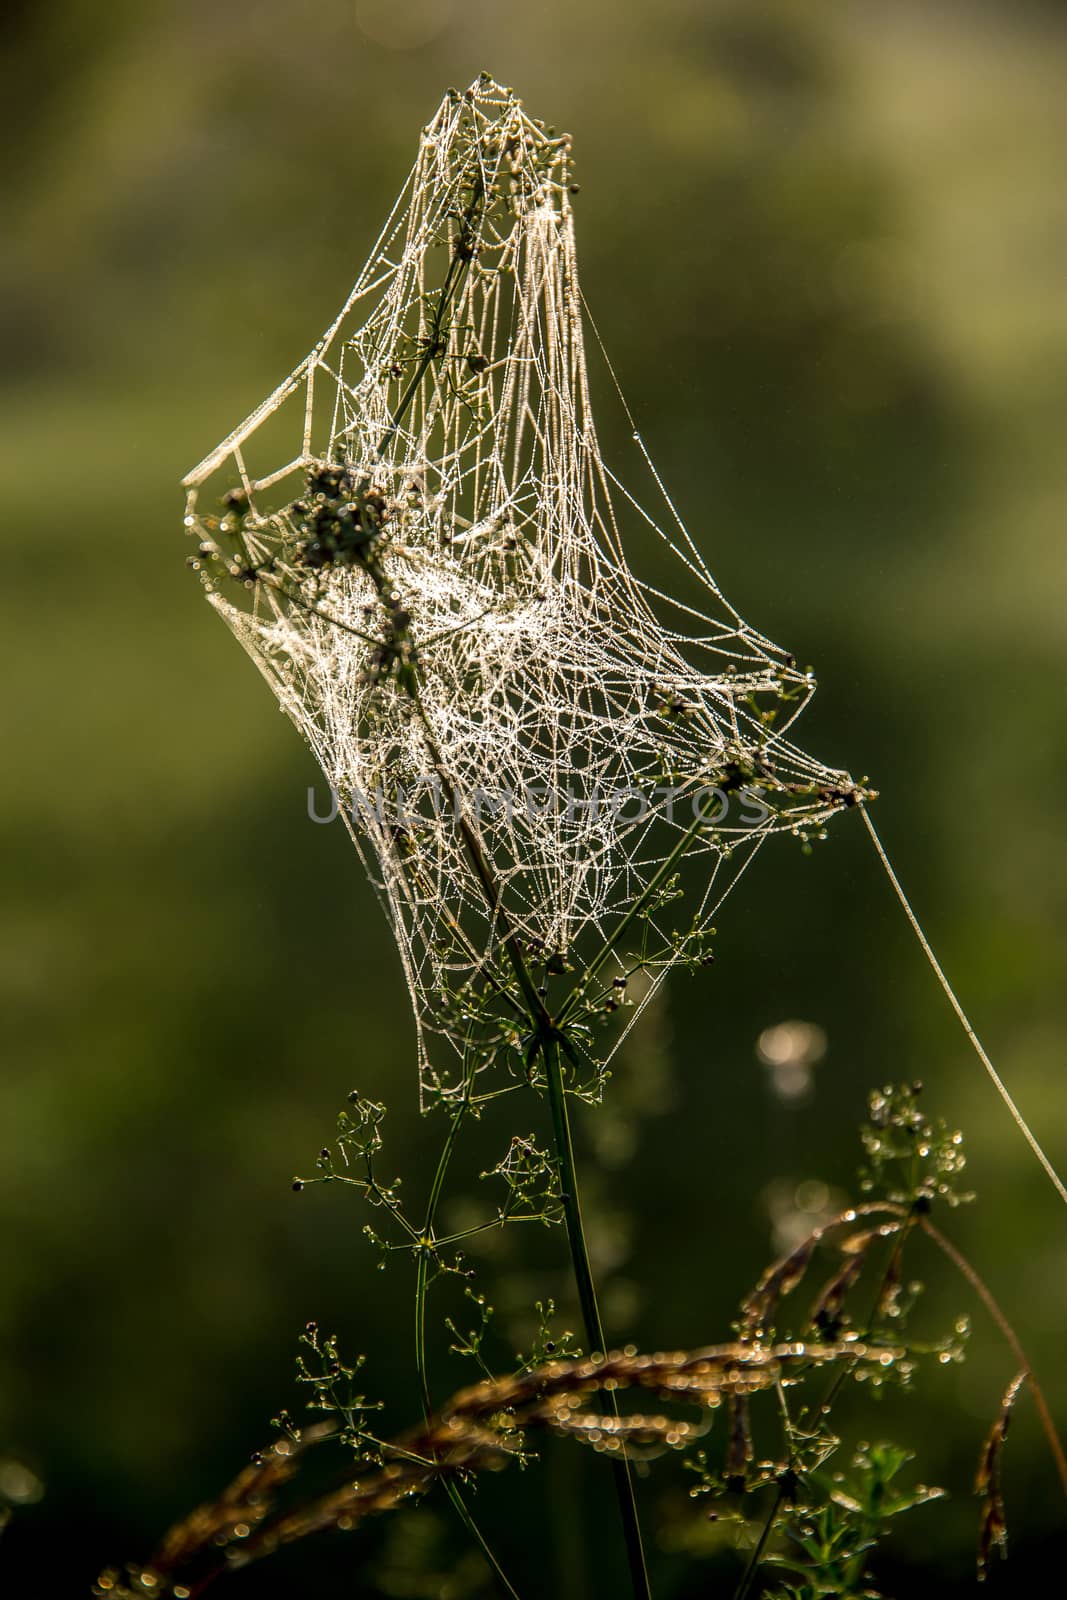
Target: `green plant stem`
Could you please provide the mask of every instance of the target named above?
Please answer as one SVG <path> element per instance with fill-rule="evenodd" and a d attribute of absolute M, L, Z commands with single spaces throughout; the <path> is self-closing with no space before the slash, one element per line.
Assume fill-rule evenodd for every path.
<path fill-rule="evenodd" d="M 415 1339 L 416 1361 L 424 1413 L 428 1420 L 432 1409 L 429 1391 L 425 1333 L 427 1296 L 436 1217 L 447 1173 L 460 1129 L 469 1109 L 469 1081 L 465 1088 L 464 1097 L 454 1114 L 438 1160 L 424 1218 L 421 1241 L 418 1249 L 415 1310 Z"/>
<path fill-rule="evenodd" d="M 536 1047 L 544 1052 L 547 1087 L 570 1253 L 587 1339 L 592 1349 L 604 1350 L 604 1338 L 580 1209 L 575 1161 L 562 1074 L 558 1028 L 537 992 L 520 943 L 505 912 L 499 887 L 476 832 L 462 812 L 457 819 L 468 855 L 491 913 L 499 919 L 503 944 L 528 1010 Z M 623 1459 L 612 1462 L 615 1484 L 635 1600 L 652 1600 L 629 1464 Z M 418 713 L 431 759 L 444 782 L 450 779 L 414 682 L 407 688 Z M 617 1404 L 612 1397 L 610 1405 L 617 1417 Z M 682 848 L 691 834 L 683 837 Z"/>
<path fill-rule="evenodd" d="M 585 1330 L 591 1353 L 607 1351 L 582 1217 L 576 1166 L 559 1045 L 555 1038 L 548 1038 L 542 1044 L 564 1214 L 573 1268 Z M 635 1600 L 650 1600 L 650 1590 L 629 1463 L 624 1457 L 611 1462 L 627 1551 Z M 612 1416 L 619 1417 L 617 1402 L 612 1392 L 608 1397 L 608 1406 Z"/>
<path fill-rule="evenodd" d="M 546 1073 L 571 1259 L 588 1340 L 592 1348 L 603 1350 L 604 1340 L 579 1205 L 575 1163 L 562 1075 L 557 1028 L 534 984 L 519 940 L 504 909 L 501 891 L 477 833 L 462 811 L 456 819 L 470 861 L 492 916 L 499 920 L 502 943 L 529 1014 L 534 1038 L 545 1052 Z M 454 254 L 439 296 L 426 349 L 376 451 L 380 460 L 392 441 L 426 371 L 439 354 L 445 316 L 469 270 L 470 259 Z M 625 1459 L 612 1462 L 635 1600 L 652 1600 L 629 1467 Z M 425 1406 L 429 1404 L 425 1354 L 425 1312 L 430 1253 L 424 1247 L 419 1256 L 416 1309 L 416 1347 Z M 417 676 L 413 671 L 403 683 L 417 713 L 434 767 L 447 784 L 449 776 L 419 694 Z M 458 1127 L 454 1121 L 435 1176 L 425 1234 L 429 1235 Z M 486 192 L 479 174 L 461 224 L 461 240 L 468 244 L 476 231 L 479 210 Z M 648 896 L 655 892 L 671 866 L 679 858 L 703 821 L 703 811 L 649 886 Z M 643 896 L 599 955 L 597 965 L 603 964 L 648 899 Z M 497 1574 L 503 1576 L 463 1507 L 461 1513 Z M 614 1396 L 609 1403 L 618 1416 Z"/>
<path fill-rule="evenodd" d="M 463 1097 L 454 1113 L 438 1160 L 427 1203 L 417 1260 L 415 1306 L 415 1357 L 424 1418 L 429 1425 L 432 1412 L 426 1351 L 426 1312 L 432 1246 L 437 1213 L 447 1173 L 461 1128 L 469 1109 L 474 1070 L 471 1065 L 465 1081 Z M 445 1475 L 443 1482 L 445 1492 L 466 1531 L 479 1549 L 491 1572 L 498 1591 L 507 1600 L 521 1600 L 472 1515 L 458 1485 Z"/>
<path fill-rule="evenodd" d="M 733 1600 L 746 1600 L 784 1498 L 784 1488 L 779 1484 L 757 1540 L 733 1597 Z"/>

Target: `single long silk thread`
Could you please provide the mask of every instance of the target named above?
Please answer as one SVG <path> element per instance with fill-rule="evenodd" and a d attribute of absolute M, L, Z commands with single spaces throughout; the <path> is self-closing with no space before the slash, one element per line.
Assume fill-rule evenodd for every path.
<path fill-rule="evenodd" d="M 860 806 L 864 822 L 882 866 L 925 956 L 960 1023 L 967 1038 L 1011 1116 L 1061 1199 L 1067 1205 L 1067 1188 L 1027 1122 L 989 1056 L 949 982 L 930 944 L 906 895 L 865 806 Z"/>

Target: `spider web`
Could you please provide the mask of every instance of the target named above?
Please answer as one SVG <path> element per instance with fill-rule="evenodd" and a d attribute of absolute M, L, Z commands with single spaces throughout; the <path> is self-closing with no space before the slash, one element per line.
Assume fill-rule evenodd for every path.
<path fill-rule="evenodd" d="M 865 796 L 849 775 L 815 762 L 785 736 L 815 688 L 793 658 L 747 624 L 725 599 L 652 470 L 657 515 L 602 460 L 590 403 L 571 203 L 570 142 L 529 117 L 515 95 L 484 76 L 462 95 L 451 90 L 422 136 L 415 166 L 342 312 L 288 379 L 188 476 L 186 518 L 210 601 L 255 661 L 322 767 L 395 934 L 416 1015 L 423 1092 L 447 1093 L 455 1082 L 455 1056 L 432 1048 L 436 1037 L 463 1048 L 519 1035 L 503 999 L 501 940 L 516 936 L 544 987 L 573 982 L 590 956 L 610 943 L 605 1010 L 636 965 L 649 974 L 644 1004 L 677 959 L 700 959 L 715 912 L 770 832 L 818 837 L 831 816 Z M 699 865 L 697 891 L 677 896 L 670 859 L 682 840 Z M 657 585 L 635 576 L 624 555 L 624 535 L 651 546 Z"/>

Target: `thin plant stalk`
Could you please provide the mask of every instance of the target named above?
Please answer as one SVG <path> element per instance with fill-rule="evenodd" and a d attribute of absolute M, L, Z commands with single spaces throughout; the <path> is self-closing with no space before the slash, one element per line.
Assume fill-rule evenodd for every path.
<path fill-rule="evenodd" d="M 436 1217 L 448 1170 L 461 1127 L 469 1109 L 473 1068 L 471 1064 L 466 1077 L 463 1097 L 453 1115 L 445 1142 L 440 1153 L 427 1203 L 417 1258 L 415 1304 L 415 1356 L 424 1419 L 428 1425 L 432 1415 L 426 1352 L 426 1311 L 432 1245 L 435 1240 Z M 445 1492 L 463 1526 L 478 1548 L 489 1567 L 498 1590 L 508 1600 L 521 1600 L 473 1516 L 459 1487 L 450 1477 L 443 1476 Z"/>
<path fill-rule="evenodd" d="M 776 1487 L 772 1503 L 765 1517 L 758 1537 L 734 1594 L 733 1600 L 746 1600 L 759 1567 L 784 1499 L 784 1487 L 780 1482 Z"/>
<path fill-rule="evenodd" d="M 557 1039 L 548 1039 L 543 1046 L 547 1088 L 558 1164 L 562 1202 L 573 1268 L 585 1330 L 591 1353 L 607 1353 L 581 1210 L 580 1195 L 559 1045 Z M 644 1600 L 651 1594 L 640 1531 L 629 1461 L 624 1456 L 612 1462 L 616 1492 L 622 1517 L 634 1594 Z M 607 1397 L 610 1413 L 619 1416 L 618 1404 L 612 1391 Z"/>
<path fill-rule="evenodd" d="M 1054 1460 L 1061 1485 L 1067 1496 L 1067 1458 L 1043 1391 L 1034 1375 L 1031 1365 L 1014 1329 L 992 1292 L 973 1265 L 943 1233 L 924 1216 L 918 1222 L 922 1230 L 938 1247 L 959 1271 L 982 1302 L 1009 1345 L 1025 1377 Z"/>
<path fill-rule="evenodd" d="M 563 1081 L 558 1028 L 538 994 L 520 942 L 504 909 L 500 890 L 476 831 L 462 812 L 458 820 L 467 853 L 491 912 L 499 919 L 503 932 L 502 941 L 527 1006 L 534 1039 L 532 1059 L 539 1049 L 543 1052 L 556 1158 L 573 1272 L 589 1347 L 604 1352 L 605 1343 L 579 1202 L 577 1173 Z M 624 1459 L 612 1463 L 634 1600 L 652 1600 L 629 1463 Z M 414 674 L 406 687 L 418 713 L 431 759 L 442 779 L 450 779 L 418 694 Z"/>

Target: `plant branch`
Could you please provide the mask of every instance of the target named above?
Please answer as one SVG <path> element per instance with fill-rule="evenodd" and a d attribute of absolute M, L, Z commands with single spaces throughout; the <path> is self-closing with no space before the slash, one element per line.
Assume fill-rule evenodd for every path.
<path fill-rule="evenodd" d="M 422 1236 L 417 1256 L 415 1307 L 415 1341 L 416 1365 L 422 1400 L 424 1420 L 429 1428 L 432 1411 L 426 1350 L 426 1312 L 431 1252 L 435 1239 L 436 1217 L 448 1170 L 459 1134 L 470 1107 L 474 1073 L 473 1060 L 468 1059 L 463 1096 L 453 1112 L 445 1142 L 442 1148 L 432 1182 L 423 1223 Z M 464 1528 L 477 1546 L 490 1569 L 497 1588 L 506 1600 L 520 1600 L 518 1595 L 469 1509 L 459 1485 L 447 1476 L 442 1480 L 446 1494 Z"/>
<path fill-rule="evenodd" d="M 559 1174 L 561 1196 L 573 1268 L 586 1335 L 592 1356 L 605 1353 L 605 1340 L 582 1217 L 576 1165 L 558 1040 L 554 1037 L 543 1041 L 542 1047 Z M 651 1595 L 629 1462 L 624 1456 L 612 1462 L 615 1487 L 622 1521 L 635 1600 L 647 1600 Z M 608 1410 L 616 1419 L 620 1416 L 613 1390 L 608 1396 Z"/>
<path fill-rule="evenodd" d="M 1011 1349 L 1019 1366 L 1023 1371 L 1056 1466 L 1061 1485 L 1067 1496 L 1067 1458 L 1049 1407 L 1026 1354 L 1012 1325 L 993 1294 L 978 1272 L 957 1247 L 927 1217 L 920 1217 L 919 1226 L 958 1270 L 984 1305 Z"/>
<path fill-rule="evenodd" d="M 673 1416 L 644 1414 L 617 1422 L 581 1411 L 581 1404 L 626 1388 L 707 1411 L 729 1394 L 763 1392 L 809 1369 L 861 1357 L 877 1368 L 902 1354 L 900 1348 L 829 1342 L 754 1345 L 737 1341 L 694 1351 L 652 1355 L 625 1353 L 553 1361 L 509 1377 L 485 1380 L 452 1396 L 440 1411 L 392 1441 L 366 1438 L 376 1451 L 355 1477 L 350 1466 L 335 1489 L 283 1505 L 280 1494 L 299 1472 L 310 1449 L 335 1436 L 329 1423 L 288 1434 L 260 1453 L 215 1500 L 203 1504 L 167 1532 L 147 1565 L 103 1572 L 93 1592 L 102 1600 L 133 1600 L 149 1592 L 161 1600 L 196 1600 L 219 1578 L 306 1537 L 326 1530 L 351 1530 L 373 1516 L 397 1509 L 436 1485 L 521 1457 L 523 1432 L 536 1431 L 596 1439 L 607 1431 L 621 1442 L 632 1438 L 648 1449 L 664 1449 L 687 1443 L 700 1428 Z"/>

